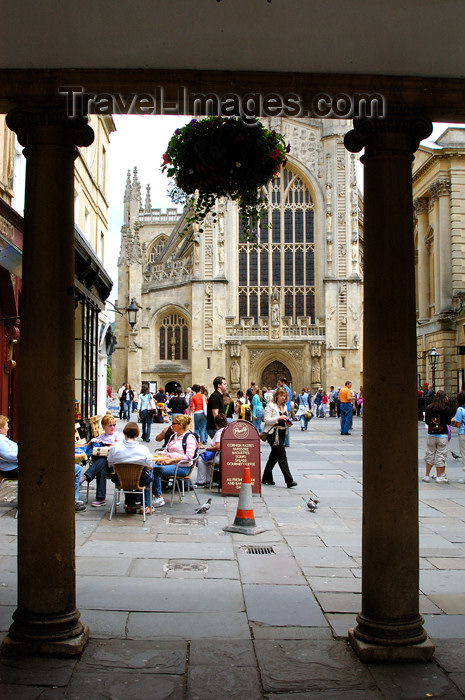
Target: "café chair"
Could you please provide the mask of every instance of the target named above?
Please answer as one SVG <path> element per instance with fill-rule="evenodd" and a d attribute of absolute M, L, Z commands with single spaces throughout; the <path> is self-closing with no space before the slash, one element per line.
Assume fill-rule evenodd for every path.
<path fill-rule="evenodd" d="M 187 490 L 192 489 L 199 505 L 200 506 L 199 498 L 196 490 L 193 486 L 191 479 L 192 473 L 197 463 L 198 455 L 196 454 L 193 460 L 183 460 L 177 463 L 173 479 L 171 500 L 170 503 L 170 507 L 172 507 L 174 498 L 175 489 L 177 488 L 179 494 L 180 502 L 182 502 L 182 498 L 184 494 L 184 484 L 187 483 Z M 177 473 L 179 467 L 189 467 L 189 471 L 188 474 L 184 476 Z M 180 486 L 182 484 L 182 492 Z"/>
<path fill-rule="evenodd" d="M 142 492 L 142 507 L 143 521 L 146 522 L 145 505 L 145 490 L 148 489 L 150 496 L 150 515 L 152 512 L 152 485 L 151 483 L 146 486 L 139 486 L 140 477 L 145 467 L 144 465 L 128 463 L 113 464 L 114 469 L 119 481 L 119 486 L 115 485 L 109 517 L 111 521 L 114 512 L 116 512 L 117 506 L 120 502 L 120 493 L 126 493 Z"/>

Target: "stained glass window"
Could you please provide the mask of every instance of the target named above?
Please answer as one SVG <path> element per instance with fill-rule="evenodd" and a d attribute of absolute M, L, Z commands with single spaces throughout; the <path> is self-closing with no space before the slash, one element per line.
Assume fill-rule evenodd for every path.
<path fill-rule="evenodd" d="M 260 223 L 259 249 L 239 240 L 239 317 L 253 316 L 257 323 L 259 317 L 268 318 L 270 313 L 270 299 L 273 291 L 276 287 L 280 292 L 281 315 L 289 317 L 292 323 L 297 323 L 297 317 L 310 316 L 312 324 L 315 319 L 315 305 L 314 214 L 312 197 L 308 186 L 304 180 L 292 167 L 281 168 L 277 176 L 269 183 L 267 191 L 268 199 L 267 212 Z M 264 228 L 269 220 L 272 225 L 271 229 Z"/>
<path fill-rule="evenodd" d="M 159 346 L 160 360 L 188 360 L 188 327 L 184 318 L 180 314 L 171 313 L 164 317 L 161 322 L 159 332 Z"/>

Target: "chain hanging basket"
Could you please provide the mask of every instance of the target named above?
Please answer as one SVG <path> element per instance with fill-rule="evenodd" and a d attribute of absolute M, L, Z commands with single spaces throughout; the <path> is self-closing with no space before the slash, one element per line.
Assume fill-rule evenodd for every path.
<path fill-rule="evenodd" d="M 280 165 L 285 164 L 290 147 L 285 142 L 283 136 L 274 131 L 267 130 L 257 119 L 247 124 L 240 118 L 209 117 L 199 120 L 193 119 L 185 126 L 176 130 L 163 157 L 162 171 L 174 179 L 177 202 L 180 202 L 179 189 L 184 193 L 183 203 L 188 203 L 193 213 L 187 221 L 201 223 L 213 209 L 217 198 L 224 196 L 238 202 L 245 240 L 257 243 L 257 223 L 267 204 L 261 189 L 279 170 Z"/>

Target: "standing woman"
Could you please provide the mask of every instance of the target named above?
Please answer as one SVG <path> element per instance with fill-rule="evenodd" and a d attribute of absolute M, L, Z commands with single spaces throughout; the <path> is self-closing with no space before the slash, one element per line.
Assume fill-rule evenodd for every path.
<path fill-rule="evenodd" d="M 200 443 L 206 444 L 208 441 L 208 436 L 206 432 L 206 415 L 207 409 L 206 396 L 202 393 L 198 384 L 192 385 L 193 394 L 190 401 L 190 411 L 193 412 L 194 426 L 194 431 L 199 437 Z"/>
<path fill-rule="evenodd" d="M 270 454 L 262 476 L 262 484 L 269 485 L 274 485 L 272 471 L 276 463 L 278 463 L 283 474 L 287 487 L 291 488 L 297 485 L 290 472 L 284 442 L 288 427 L 287 423 L 288 419 L 288 414 L 286 404 L 288 400 L 288 394 L 286 390 L 282 388 L 278 388 L 274 393 L 273 398 L 266 406 L 264 417 L 264 432 L 268 433 L 267 440 L 271 448 Z"/>
<path fill-rule="evenodd" d="M 451 412 L 448 403 L 448 397 L 443 390 L 437 391 L 432 403 L 427 406 L 425 413 L 425 422 L 428 427 L 428 432 L 425 455 L 426 471 L 423 481 L 430 482 L 430 472 L 434 464 L 437 475 L 436 482 L 449 482 L 445 472 L 445 466 L 447 454 L 448 436 L 448 427 L 451 423 Z"/>
<path fill-rule="evenodd" d="M 310 406 L 310 400 L 309 395 L 306 389 L 302 387 L 301 393 L 297 396 L 298 402 L 298 409 L 296 413 L 296 418 L 300 419 L 301 431 L 305 431 L 308 429 L 309 415 L 311 411 Z"/>
<path fill-rule="evenodd" d="M 253 424 L 259 433 L 261 432 L 261 423 L 264 416 L 264 412 L 260 389 L 255 385 L 252 388 L 252 420 Z"/>
<path fill-rule="evenodd" d="M 142 387 L 139 397 L 139 409 L 138 414 L 142 427 L 142 441 L 150 442 L 150 437 L 152 421 L 152 415 L 148 409 L 148 403 L 153 397 L 149 390 L 148 386 L 144 384 Z"/>

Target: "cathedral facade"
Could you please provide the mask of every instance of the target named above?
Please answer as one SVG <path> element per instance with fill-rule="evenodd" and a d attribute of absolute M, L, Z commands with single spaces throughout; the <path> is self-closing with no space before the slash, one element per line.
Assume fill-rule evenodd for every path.
<path fill-rule="evenodd" d="M 227 199 L 218 200 L 217 217 L 209 216 L 201 228 L 186 224 L 187 212 L 181 214 L 175 209 L 152 209 L 148 185 L 144 203 L 136 168 L 127 178 L 118 273 L 118 307 L 124 309 L 133 298 L 140 309 L 136 325 L 130 330 L 125 317 L 117 317 L 115 331 L 118 342 L 113 358 L 113 388 L 127 380 L 138 390 L 142 382 L 152 382 L 169 389 L 202 383 L 211 388 L 214 376 L 225 375 L 232 391 L 246 388 L 252 380 L 261 386 L 276 386 L 276 379 L 284 375 L 293 389 L 341 386 L 349 378 L 357 390 L 362 382 L 362 289 L 363 239 L 360 196 L 357 184 L 356 156 L 345 149 L 342 137 L 352 124 L 347 120 L 263 119 L 266 127 L 278 130 L 292 147 L 287 161 L 266 188 L 267 212 L 260 226 L 258 247 L 242 240 L 237 204 Z"/>

